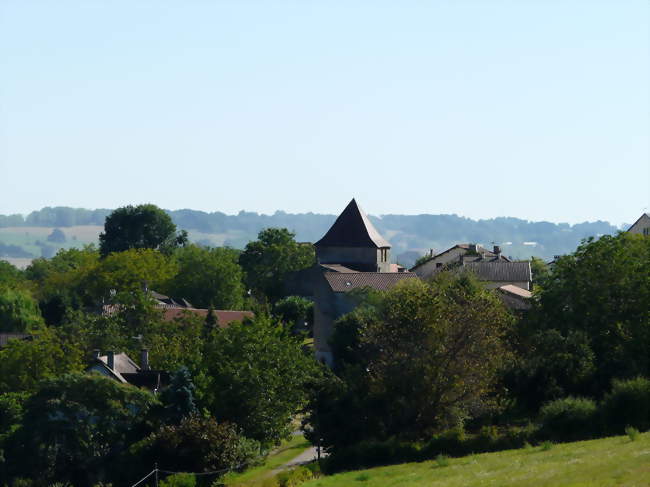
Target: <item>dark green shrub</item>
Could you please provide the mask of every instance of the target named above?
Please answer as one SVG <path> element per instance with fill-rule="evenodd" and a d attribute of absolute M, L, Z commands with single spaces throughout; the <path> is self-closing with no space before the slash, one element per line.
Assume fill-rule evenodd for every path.
<path fill-rule="evenodd" d="M 601 407 L 605 430 L 609 433 L 618 434 L 623 434 L 627 426 L 631 426 L 643 431 L 650 430 L 650 380 L 643 377 L 622 381 L 614 380 L 611 393 L 605 396 Z"/>
<path fill-rule="evenodd" d="M 276 477 L 280 486 L 281 487 L 295 487 L 305 482 L 314 478 L 314 476 L 311 470 L 302 466 L 297 467 L 297 468 L 280 473 Z"/>
<path fill-rule="evenodd" d="M 445 455 L 440 454 L 436 457 L 435 461 L 437 467 L 445 467 L 449 465 L 449 457 Z"/>
<path fill-rule="evenodd" d="M 596 437 L 600 432 L 598 427 L 596 403 L 592 399 L 568 397 L 550 402 L 543 406 L 540 412 L 541 431 L 540 432 L 542 437 L 558 441 L 574 441 Z"/>
<path fill-rule="evenodd" d="M 548 451 L 552 449 L 553 445 L 553 443 L 552 442 L 547 440 L 541 443 L 540 448 L 541 451 Z"/>
<path fill-rule="evenodd" d="M 625 429 L 625 432 L 630 439 L 630 441 L 636 441 L 638 438 L 640 433 L 639 432 L 636 428 L 627 426 Z"/>
<path fill-rule="evenodd" d="M 421 460 L 433 459 L 440 454 L 452 456 L 460 456 L 465 454 L 467 450 L 467 437 L 462 427 L 456 427 L 445 431 L 438 435 L 433 436 L 423 447 L 421 451 Z"/>
<path fill-rule="evenodd" d="M 472 439 L 473 450 L 482 452 L 493 451 L 500 449 L 500 444 L 503 440 L 497 427 L 493 425 L 488 425 L 482 427 L 478 435 Z"/>
<path fill-rule="evenodd" d="M 421 456 L 419 445 L 415 443 L 401 441 L 393 439 L 382 441 L 367 441 L 335 450 L 323 463 L 323 470 L 327 473 L 349 469 L 401 463 L 412 461 L 417 461 Z"/>
<path fill-rule="evenodd" d="M 529 444 L 534 441 L 538 433 L 538 428 L 534 425 L 529 423 L 528 425 L 522 427 L 512 426 L 507 428 L 503 434 L 500 446 L 500 449 L 515 449 L 524 447 L 527 443 Z"/>

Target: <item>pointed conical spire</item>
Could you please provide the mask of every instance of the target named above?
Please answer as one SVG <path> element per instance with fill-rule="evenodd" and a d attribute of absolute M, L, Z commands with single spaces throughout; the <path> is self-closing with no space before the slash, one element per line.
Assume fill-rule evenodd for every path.
<path fill-rule="evenodd" d="M 316 247 L 371 247 L 382 248 L 391 247 L 390 243 L 383 238 L 354 199 L 353 198 L 323 238 L 316 242 Z"/>

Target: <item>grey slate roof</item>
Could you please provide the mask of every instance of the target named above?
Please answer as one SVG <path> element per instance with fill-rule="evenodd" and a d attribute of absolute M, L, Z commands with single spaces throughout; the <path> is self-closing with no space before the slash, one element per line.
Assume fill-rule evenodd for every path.
<path fill-rule="evenodd" d="M 390 243 L 382 237 L 373 225 L 354 199 L 352 199 L 322 239 L 315 243 L 315 247 L 371 247 L 380 248 L 391 247 Z"/>
<path fill-rule="evenodd" d="M 114 354 L 114 370 L 119 373 L 134 373 L 141 369 L 130 357 L 124 353 L 120 353 L 118 354 Z M 108 355 L 99 356 L 99 360 L 105 364 L 109 363 L 108 362 Z"/>
<path fill-rule="evenodd" d="M 529 262 L 513 262 L 493 261 L 489 262 L 481 261 L 466 263 L 461 269 L 469 270 L 475 274 L 481 280 L 496 282 L 502 281 L 517 282 L 531 281 L 532 274 Z"/>
<path fill-rule="evenodd" d="M 364 272 L 350 273 L 324 272 L 324 276 L 333 292 L 348 292 L 354 289 L 368 287 L 378 290 L 387 290 L 391 288 L 399 282 L 408 279 L 417 279 L 417 275 L 412 273 L 403 272 L 397 273 Z"/>
<path fill-rule="evenodd" d="M 432 260 L 453 250 L 459 248 L 464 249 L 469 251 L 471 243 L 461 243 L 453 246 L 428 258 L 422 262 L 418 264 L 413 266 L 410 270 L 412 271 L 417 268 L 424 265 Z M 485 257 L 497 259 L 499 260 L 510 261 L 510 259 L 502 254 L 498 255 L 479 244 L 477 244 L 476 250 L 479 255 L 469 257 L 471 258 L 478 259 L 481 255 Z"/>

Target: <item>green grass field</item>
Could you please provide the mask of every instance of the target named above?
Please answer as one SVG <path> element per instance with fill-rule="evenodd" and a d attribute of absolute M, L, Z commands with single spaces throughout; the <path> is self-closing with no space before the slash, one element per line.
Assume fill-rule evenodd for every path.
<path fill-rule="evenodd" d="M 324 477 L 304 483 L 301 487 L 341 487 L 345 486 L 388 487 L 396 486 L 403 487 L 459 487 L 476 486 L 521 487 L 586 487 L 627 486 L 631 487 L 650 486 L 650 432 L 638 436 L 637 441 L 632 441 L 626 436 L 622 436 L 574 443 L 556 444 L 546 451 L 540 447 L 535 447 L 432 461 L 406 464 L 349 472 Z"/>
<path fill-rule="evenodd" d="M 290 461 L 312 445 L 301 435 L 295 435 L 285 442 L 275 451 L 268 456 L 263 464 L 249 469 L 242 473 L 227 475 L 224 480 L 225 485 L 234 487 L 244 486 L 256 483 L 265 478 L 270 476 L 272 471 Z"/>

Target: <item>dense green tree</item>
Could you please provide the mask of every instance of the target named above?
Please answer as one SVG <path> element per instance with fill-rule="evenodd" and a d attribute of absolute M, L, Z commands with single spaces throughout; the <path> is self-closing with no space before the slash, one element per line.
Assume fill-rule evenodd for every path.
<path fill-rule="evenodd" d="M 164 415 L 167 423 L 179 424 L 183 418 L 190 416 L 197 413 L 197 408 L 195 402 L 195 388 L 188 368 L 183 366 L 174 373 L 171 378 L 170 384 L 161 392 L 160 399 L 164 407 Z"/>
<path fill-rule="evenodd" d="M 293 336 L 281 325 L 264 316 L 258 316 L 251 322 L 235 323 L 224 329 L 217 330 L 206 347 L 205 366 L 209 382 L 203 400 L 217 420 L 234 422 L 241 427 L 244 435 L 259 441 L 265 446 L 276 444 L 290 433 L 291 418 L 302 405 L 306 397 L 305 385 L 309 382 L 317 371 L 317 365 L 311 354 L 302 350 L 301 339 Z"/>
<path fill-rule="evenodd" d="M 35 296 L 38 300 L 43 316 L 47 324 L 58 325 L 62 322 L 66 312 L 70 310 L 76 310 L 97 304 L 97 299 L 92 292 L 95 274 L 99 264 L 99 253 L 93 245 L 78 249 L 62 249 L 51 259 L 35 259 L 25 271 L 25 276 L 31 281 Z"/>
<path fill-rule="evenodd" d="M 174 260 L 159 251 L 151 249 L 130 249 L 125 251 L 113 253 L 102 260 L 88 285 L 97 299 L 103 298 L 107 301 L 113 293 L 119 295 L 113 301 L 128 303 L 130 296 L 134 296 L 137 292 L 142 291 L 159 289 L 166 286 L 167 282 L 175 276 L 178 271 L 178 266 Z"/>
<path fill-rule="evenodd" d="M 171 248 L 187 243 L 187 233 L 183 231 L 177 234 L 175 225 L 169 215 L 155 205 L 149 204 L 134 206 L 130 205 L 116 209 L 106 218 L 104 230 L 99 236 L 101 256 L 105 257 L 113 252 L 120 252 L 130 249 L 160 249 Z"/>
<path fill-rule="evenodd" d="M 83 352 L 74 343 L 63 340 L 58 332 L 48 328 L 44 328 L 31 340 L 11 340 L 0 352 L 0 393 L 7 392 L 33 391 L 38 382 L 43 379 L 74 371 L 80 371 L 83 367 Z"/>
<path fill-rule="evenodd" d="M 207 308 L 211 305 L 219 309 L 241 309 L 243 305 L 244 292 L 243 273 L 238 261 L 239 252 L 229 248 L 208 248 L 195 245 L 189 245 L 176 251 L 174 255 L 175 259 L 178 264 L 178 272 L 168 284 L 165 289 L 168 294 L 186 299 L 198 308 Z"/>
<path fill-rule="evenodd" d="M 43 324 L 43 319 L 38 304 L 33 298 L 28 290 L 15 287 L 6 287 L 0 284 L 0 332 L 27 332 L 39 329 Z"/>
<path fill-rule="evenodd" d="M 6 446 L 5 444 L 12 436 L 22 423 L 23 409 L 24 404 L 29 395 L 28 393 L 0 393 L 0 482 L 4 482 L 8 477 L 8 464 L 5 452 Z"/>
<path fill-rule="evenodd" d="M 218 326 L 218 319 L 215 313 L 213 306 L 211 305 L 208 309 L 204 324 L 204 329 L 203 336 L 206 337 L 210 336 L 213 332 Z"/>
<path fill-rule="evenodd" d="M 276 302 L 273 308 L 275 317 L 276 316 L 291 329 L 298 332 L 300 331 L 311 332 L 313 324 L 313 314 L 314 302 L 300 296 L 289 296 Z"/>
<path fill-rule="evenodd" d="M 536 257 L 532 257 L 530 261 L 531 270 L 532 276 L 532 280 L 533 290 L 540 286 L 543 286 L 546 281 L 550 275 L 550 270 L 548 265 L 541 259 Z"/>
<path fill-rule="evenodd" d="M 498 373 L 509 353 L 504 339 L 512 326 L 512 318 L 497 297 L 468 275 L 455 278 L 443 274 L 431 284 L 416 280 L 402 282 L 390 291 L 371 293 L 370 305 L 362 305 L 337 323 L 332 341 L 338 376 L 317 393 L 310 406 L 309 421 L 319 425 L 319 433 L 327 445 L 340 445 L 371 438 L 382 439 L 393 436 L 420 439 L 491 408 L 490 395 L 496 390 Z"/>
<path fill-rule="evenodd" d="M 576 395 L 589 395 L 592 391 L 587 386 L 593 378 L 595 371 L 595 360 L 588 335 L 580 331 L 570 331 L 564 335 L 556 329 L 540 329 L 528 337 L 524 337 L 525 345 L 519 347 L 520 358 L 514 361 L 506 371 L 503 380 L 506 387 L 517 397 L 518 407 L 521 413 L 534 414 L 543 403 L 565 397 L 570 393 Z"/>
<path fill-rule="evenodd" d="M 509 386 L 522 403 L 533 409 L 540 406 L 542 401 L 568 395 L 587 395 L 599 397 L 609 390 L 612 380 L 650 375 L 650 271 L 650 239 L 626 233 L 585 240 L 574 253 L 561 257 L 555 262 L 550 276 L 544 280 L 532 310 L 519 329 L 520 357 L 511 376 L 514 380 Z M 548 387 L 540 390 L 540 377 Z M 535 396 L 531 396 L 531 391 L 537 391 Z M 537 397 L 537 404 L 530 401 Z"/>
<path fill-rule="evenodd" d="M 39 285 L 44 285 L 48 278 L 56 274 L 62 274 L 73 270 L 91 268 L 97 265 L 99 254 L 95 245 L 86 245 L 82 249 L 72 248 L 59 250 L 55 256 L 51 259 L 38 258 L 33 260 L 29 266 L 25 269 L 25 277 Z"/>
<path fill-rule="evenodd" d="M 0 286 L 6 285 L 7 286 L 15 286 L 22 285 L 25 280 L 24 273 L 10 263 L 0 259 Z"/>
<path fill-rule="evenodd" d="M 35 392 L 25 403 L 22 425 L 7 442 L 5 455 L 12 475 L 33 479 L 37 486 L 66 481 L 78 487 L 85 487 L 102 481 L 119 479 L 120 469 L 116 468 L 130 444 L 150 431 L 146 424 L 147 412 L 156 401 L 152 394 L 129 385 L 120 384 L 114 380 L 97 374 L 68 374 L 41 382 Z"/>
<path fill-rule="evenodd" d="M 235 424 L 224 422 L 217 423 L 213 418 L 205 418 L 198 415 L 191 415 L 183 419 L 179 424 L 166 425 L 131 448 L 131 453 L 141 464 L 145 465 L 144 474 L 155 461 L 161 469 L 176 471 L 207 472 L 229 469 L 241 469 L 242 465 L 253 460 L 259 453 L 259 443 L 241 437 Z"/>
<path fill-rule="evenodd" d="M 244 270 L 246 283 L 250 289 L 269 298 L 274 301 L 282 297 L 284 293 L 284 284 L 289 273 L 309 267 L 315 263 L 314 247 L 310 244 L 301 244 L 295 241 L 295 234 L 284 228 L 268 228 L 258 233 L 258 239 L 247 244 L 244 252 L 240 255 L 239 262 Z"/>

